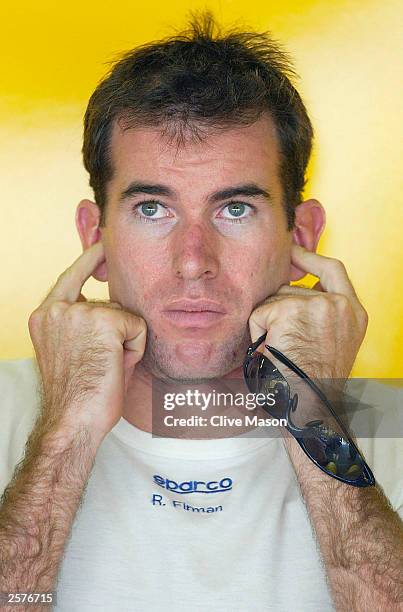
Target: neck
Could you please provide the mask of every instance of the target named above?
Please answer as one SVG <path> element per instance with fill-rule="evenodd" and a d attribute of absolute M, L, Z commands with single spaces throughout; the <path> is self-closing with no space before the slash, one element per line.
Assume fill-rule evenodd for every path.
<path fill-rule="evenodd" d="M 146 432 L 152 433 L 153 429 L 152 422 L 152 398 L 153 384 L 160 382 L 146 370 L 144 368 L 140 362 L 136 367 L 129 384 L 124 403 L 123 412 L 123 416 L 129 423 Z M 243 368 L 240 366 L 220 377 L 220 381 L 225 386 L 225 381 L 232 379 L 243 380 Z M 203 382 L 203 392 L 208 393 L 209 389 L 212 391 L 217 389 L 217 379 L 213 379 L 210 385 L 208 381 Z"/>

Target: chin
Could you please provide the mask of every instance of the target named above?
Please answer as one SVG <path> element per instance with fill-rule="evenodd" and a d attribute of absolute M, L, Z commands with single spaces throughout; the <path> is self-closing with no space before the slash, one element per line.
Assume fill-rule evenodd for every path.
<path fill-rule="evenodd" d="M 212 364 L 208 366 L 204 363 L 198 363 L 196 359 L 194 363 L 188 363 L 186 366 L 181 362 L 173 360 L 168 363 L 164 359 L 164 362 L 155 361 L 152 363 L 147 363 L 146 366 L 152 375 L 163 380 L 167 380 L 187 382 L 201 382 L 204 380 L 209 380 L 220 377 L 227 373 L 227 368 L 222 367 L 222 364 L 219 366 Z"/>
<path fill-rule="evenodd" d="M 161 379 L 170 379 L 178 381 L 195 381 L 203 379 L 220 378 L 241 367 L 248 347 L 250 343 L 250 336 L 247 326 L 229 334 L 227 338 L 218 341 L 203 339 L 187 339 L 183 341 L 174 341 L 156 333 L 150 327 L 145 352 L 142 361 L 143 367 L 152 375 Z M 236 372 L 237 376 L 241 376 L 240 372 Z"/>
<path fill-rule="evenodd" d="M 235 363 L 229 363 L 229 361 L 218 358 L 220 356 L 213 356 L 209 363 L 205 361 L 197 359 L 189 359 L 187 365 L 171 356 L 165 355 L 163 359 L 150 359 L 145 361 L 144 366 L 152 376 L 167 382 L 199 383 L 214 379 L 222 379 L 226 377 L 243 378 L 242 369 L 242 359 L 238 359 Z"/>

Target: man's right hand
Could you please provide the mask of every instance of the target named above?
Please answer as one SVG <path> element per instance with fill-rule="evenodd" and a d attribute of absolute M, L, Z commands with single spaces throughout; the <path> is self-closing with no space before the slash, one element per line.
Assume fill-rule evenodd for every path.
<path fill-rule="evenodd" d="M 122 415 L 124 398 L 133 369 L 144 353 L 146 343 L 147 327 L 143 318 L 124 310 L 119 303 L 86 300 L 81 291 L 83 285 L 105 258 L 102 242 L 97 242 L 82 253 L 59 277 L 54 287 L 39 307 L 30 314 L 28 325 L 42 379 L 42 388 L 44 397 L 43 417 L 50 430 L 56 428 L 59 433 L 66 431 L 74 433 L 83 428 L 101 441 L 119 420 Z"/>

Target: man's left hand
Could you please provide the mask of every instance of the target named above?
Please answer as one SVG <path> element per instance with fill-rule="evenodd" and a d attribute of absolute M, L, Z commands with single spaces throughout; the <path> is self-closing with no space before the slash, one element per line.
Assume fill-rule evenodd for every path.
<path fill-rule="evenodd" d="M 311 289 L 287 285 L 283 285 L 252 312 L 249 321 L 250 332 L 253 342 L 260 336 L 267 331 L 266 343 L 278 349 L 298 365 L 310 376 L 317 378 L 346 379 L 350 373 L 367 328 L 368 316 L 358 298 L 347 274 L 345 267 L 341 261 L 311 252 L 297 245 L 292 245 L 291 262 L 298 268 L 319 278 L 319 282 Z"/>

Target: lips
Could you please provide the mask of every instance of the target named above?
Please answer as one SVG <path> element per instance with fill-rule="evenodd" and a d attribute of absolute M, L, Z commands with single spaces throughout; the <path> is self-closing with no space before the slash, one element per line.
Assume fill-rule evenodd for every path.
<path fill-rule="evenodd" d="M 183 299 L 172 302 L 164 309 L 163 313 L 164 317 L 171 321 L 175 325 L 181 327 L 195 327 L 204 328 L 219 323 L 226 314 L 225 308 L 219 303 L 209 300 L 195 300 Z"/>
<path fill-rule="evenodd" d="M 184 299 L 171 302 L 164 310 L 167 311 L 174 311 L 197 312 L 204 312 L 206 311 L 211 312 L 222 313 L 222 314 L 226 313 L 226 310 L 220 303 L 209 300 L 201 299 L 197 300 Z"/>

